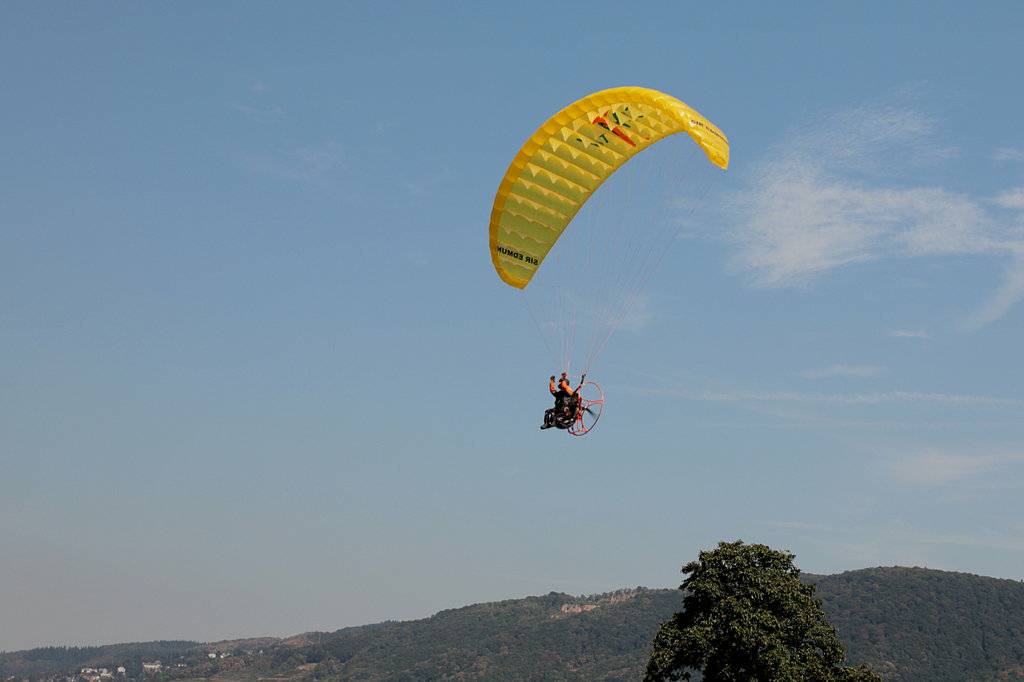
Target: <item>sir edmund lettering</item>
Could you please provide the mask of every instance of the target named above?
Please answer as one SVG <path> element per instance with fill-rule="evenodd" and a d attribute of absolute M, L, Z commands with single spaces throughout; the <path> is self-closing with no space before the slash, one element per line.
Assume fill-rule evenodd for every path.
<path fill-rule="evenodd" d="M 500 254 L 523 261 L 528 264 L 536 266 L 539 265 L 538 259 L 529 255 L 519 252 L 504 246 L 497 246 L 497 250 Z"/>

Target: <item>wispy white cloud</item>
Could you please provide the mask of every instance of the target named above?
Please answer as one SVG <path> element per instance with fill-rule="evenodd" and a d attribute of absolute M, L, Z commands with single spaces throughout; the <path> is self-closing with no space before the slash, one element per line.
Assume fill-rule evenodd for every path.
<path fill-rule="evenodd" d="M 450 168 L 443 168 L 441 169 L 435 169 L 429 174 L 417 178 L 404 181 L 405 188 L 413 197 L 418 199 L 433 193 L 445 185 L 449 185 L 457 178 Z"/>
<path fill-rule="evenodd" d="M 1012 210 L 1024 210 L 1024 187 L 1018 187 L 1003 192 L 994 198 L 994 203 L 1001 207 Z"/>
<path fill-rule="evenodd" d="M 431 262 L 429 257 L 421 251 L 406 251 L 402 253 L 401 258 L 408 264 L 418 267 L 427 267 Z"/>
<path fill-rule="evenodd" d="M 829 532 L 833 532 L 834 528 L 831 526 L 817 522 L 797 521 L 762 521 L 759 525 L 784 530 L 814 532 L 820 531 Z"/>
<path fill-rule="evenodd" d="M 800 376 L 809 379 L 842 378 L 865 378 L 876 377 L 880 375 L 884 372 L 884 368 L 879 366 L 871 365 L 859 365 L 838 364 L 820 368 L 806 370 L 800 373 Z"/>
<path fill-rule="evenodd" d="M 887 469 L 891 477 L 898 482 L 927 486 L 941 486 L 984 474 L 993 472 L 1024 461 L 1024 454 L 976 455 L 969 455 L 941 452 L 925 452 L 896 458 L 888 462 Z"/>
<path fill-rule="evenodd" d="M 971 321 L 975 326 L 996 320 L 1024 296 L 1024 288 L 1016 283 L 1024 276 L 1024 263 L 1013 257 L 1024 252 L 1024 229 L 987 207 L 993 204 L 1006 209 L 1024 210 L 1024 188 L 1005 191 L 991 202 L 941 187 L 898 185 L 884 165 L 897 158 L 903 169 L 957 155 L 956 149 L 937 147 L 934 121 L 910 109 L 882 106 L 862 108 L 828 117 L 791 135 L 754 168 L 751 186 L 739 202 L 739 221 L 730 238 L 738 248 L 732 264 L 750 275 L 757 286 L 780 287 L 804 284 L 836 268 L 888 258 L 961 255 L 1012 258 L 1004 285 Z"/>
<path fill-rule="evenodd" d="M 237 111 L 250 120 L 262 123 L 280 119 L 283 115 L 283 110 L 280 106 L 266 107 L 256 107 L 240 104 L 234 104 L 231 108 Z"/>
<path fill-rule="evenodd" d="M 969 329 L 975 329 L 994 321 L 1005 315 L 1011 307 L 1024 297 L 1024 251 L 1007 268 L 1006 274 L 1002 283 L 979 310 L 966 320 L 965 327 Z"/>
<path fill-rule="evenodd" d="M 317 147 L 304 147 L 280 150 L 264 154 L 249 155 L 244 158 L 244 164 L 249 171 L 266 174 L 298 182 L 320 184 L 333 174 L 345 170 L 345 158 L 340 147 L 332 141 Z"/>
<path fill-rule="evenodd" d="M 837 527 L 828 533 L 806 533 L 804 541 L 815 543 L 843 567 L 881 565 L 924 566 L 947 570 L 972 570 L 959 562 L 942 553 L 942 547 L 984 548 L 1010 552 L 1024 552 L 1024 534 L 1012 530 L 980 530 L 976 532 L 937 533 L 927 528 L 920 528 L 897 522 L 851 528 Z M 968 552 L 960 552 L 960 556 L 974 556 Z M 1015 579 L 1021 576 L 1012 574 L 1007 576 Z"/>
<path fill-rule="evenodd" d="M 268 89 L 266 85 L 261 81 L 254 81 L 250 86 L 250 90 L 255 93 L 263 93 Z"/>
<path fill-rule="evenodd" d="M 894 390 L 890 391 L 866 393 L 828 393 L 744 390 L 705 391 L 674 388 L 639 388 L 638 392 L 650 395 L 658 395 L 703 402 L 764 403 L 807 403 L 841 405 L 873 405 L 897 403 L 932 403 L 955 407 L 1024 408 L 1024 400 L 1020 399 L 978 395 Z"/>
<path fill-rule="evenodd" d="M 917 534 L 908 541 L 924 545 L 948 545 L 1002 550 L 1007 551 L 1024 551 L 1024 535 L 989 531 L 985 530 L 970 534 L 963 533 L 955 534 L 945 534 L 925 533 Z"/>
<path fill-rule="evenodd" d="M 930 339 L 930 334 L 923 330 L 917 330 L 897 329 L 889 332 L 889 335 L 895 338 L 918 339 Z"/>
<path fill-rule="evenodd" d="M 643 294 L 631 294 L 623 303 L 617 317 L 610 322 L 617 329 L 634 332 L 640 331 L 648 327 L 655 318 L 655 312 L 649 297 Z"/>
<path fill-rule="evenodd" d="M 1006 147 L 1002 147 L 994 150 L 992 156 L 993 160 L 1000 161 L 1024 162 L 1024 148 Z"/>
<path fill-rule="evenodd" d="M 827 164 L 864 171 L 881 172 L 892 163 L 891 153 L 898 149 L 904 162 L 912 166 L 922 166 L 958 156 L 958 148 L 936 144 L 932 138 L 938 133 L 938 120 L 900 103 L 884 103 L 866 104 L 846 110 L 823 115 L 791 132 L 782 147 L 795 151 L 811 152 Z"/>

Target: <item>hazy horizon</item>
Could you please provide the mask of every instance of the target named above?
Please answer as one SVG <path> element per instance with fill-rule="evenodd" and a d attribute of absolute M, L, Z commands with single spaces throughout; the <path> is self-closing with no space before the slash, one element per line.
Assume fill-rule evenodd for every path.
<path fill-rule="evenodd" d="M 402 619 L 384 618 L 378 621 L 346 625 L 335 628 L 328 627 L 321 630 L 308 630 L 284 633 L 238 634 L 217 640 L 191 640 L 187 637 L 166 638 L 167 640 L 188 641 L 211 643 L 268 638 L 283 639 L 313 632 L 333 632 L 345 628 L 375 625 L 386 622 L 411 622 L 427 619 L 445 611 L 510 600 L 518 600 L 545 596 L 555 591 L 533 594 L 515 595 L 493 600 L 485 600 L 464 604 L 447 606 L 426 615 Z M 576 598 L 597 597 L 618 592 L 640 589 L 656 591 L 660 590 L 669 591 L 679 590 L 679 584 L 667 586 L 656 586 L 636 585 L 614 588 L 597 593 L 560 592 Z M 116 642 L 96 642 L 48 643 L 16 650 L 0 650 L 0 654 L 52 646 L 83 647 L 112 645 L 130 643 L 142 643 L 147 640 L 128 640 Z M 804 570 L 801 575 L 810 575 L 821 578 L 830 577 L 863 570 L 899 568 L 908 568 L 924 570 L 939 570 L 925 567 L 876 566 L 845 570 L 829 574 L 810 574 Z M 989 579 L 1002 580 L 989 576 L 976 576 L 976 574 L 964 574 Z"/>

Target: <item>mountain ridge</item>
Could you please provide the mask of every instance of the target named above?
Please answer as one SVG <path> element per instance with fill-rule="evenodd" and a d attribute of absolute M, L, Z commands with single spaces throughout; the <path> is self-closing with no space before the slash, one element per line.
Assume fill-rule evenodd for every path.
<path fill-rule="evenodd" d="M 132 664 L 123 677 L 130 679 L 252 679 L 260 677 L 360 680 L 397 679 L 550 679 L 557 680 L 636 679 L 641 676 L 656 628 L 683 605 L 679 589 L 635 587 L 596 594 L 573 595 L 559 592 L 444 609 L 426 618 L 351 626 L 329 632 L 311 631 L 281 638 L 265 637 L 202 642 L 182 641 L 130 643 L 75 649 L 48 647 L 0 655 L 0 681 L 34 676 L 38 679 L 78 673 L 80 668 Z M 830 575 L 803 574 L 802 579 L 811 584 L 847 649 L 850 664 L 866 663 L 888 680 L 1024 679 L 1024 582 L 917 567 L 892 566 L 857 569 Z M 158 673 L 142 674 L 140 664 L 159 655 L 167 667 Z"/>

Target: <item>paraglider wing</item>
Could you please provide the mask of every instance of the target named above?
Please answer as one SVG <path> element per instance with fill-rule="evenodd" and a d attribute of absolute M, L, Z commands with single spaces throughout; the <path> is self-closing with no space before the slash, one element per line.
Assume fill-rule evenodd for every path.
<path fill-rule="evenodd" d="M 729 146 L 727 138 L 715 125 L 678 99 L 652 89 L 637 87 L 619 87 L 605 90 L 586 96 L 554 115 L 529 138 L 512 161 L 499 186 L 492 209 L 489 228 L 489 241 L 492 260 L 499 277 L 511 286 L 522 289 L 527 286 L 551 249 L 583 205 L 603 182 L 640 151 L 673 134 L 685 132 L 702 148 L 711 163 L 725 170 L 729 162 Z"/>

